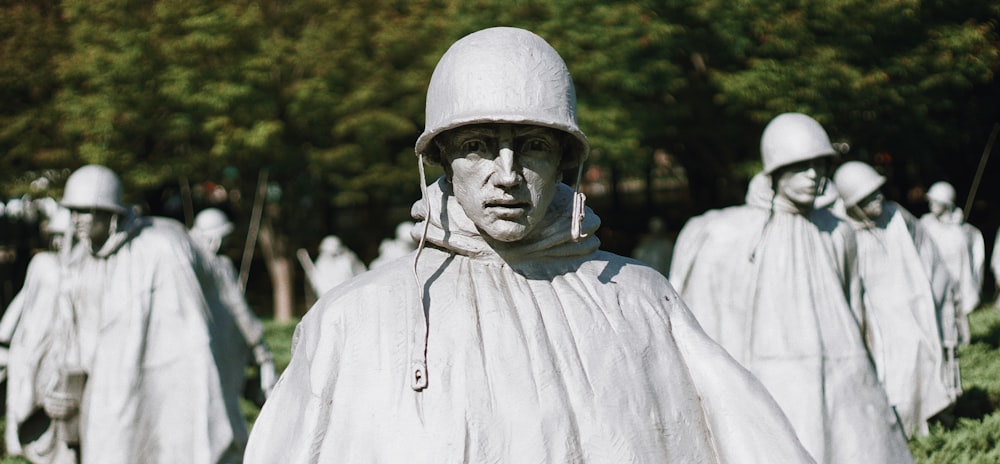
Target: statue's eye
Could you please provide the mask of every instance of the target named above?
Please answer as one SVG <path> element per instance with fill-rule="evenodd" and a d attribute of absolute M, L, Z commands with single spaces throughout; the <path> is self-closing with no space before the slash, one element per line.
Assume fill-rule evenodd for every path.
<path fill-rule="evenodd" d="M 543 139 L 535 138 L 536 139 L 531 139 L 525 142 L 523 149 L 525 151 L 545 151 L 549 149 L 549 143 Z"/>
<path fill-rule="evenodd" d="M 462 144 L 462 151 L 469 153 L 475 152 L 476 153 L 481 153 L 485 150 L 486 146 L 483 141 L 474 139 L 466 141 Z"/>

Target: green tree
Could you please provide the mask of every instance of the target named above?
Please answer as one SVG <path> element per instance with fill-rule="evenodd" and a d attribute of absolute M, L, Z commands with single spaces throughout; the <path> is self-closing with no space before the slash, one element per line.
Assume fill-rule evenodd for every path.
<path fill-rule="evenodd" d="M 914 0 L 873 2 L 842 0 L 825 2 L 744 0 L 736 2 L 724 1 L 692 2 L 691 9 L 706 45 L 703 49 L 720 116 L 754 129 L 741 138 L 750 146 L 731 160 L 753 159 L 754 136 L 770 118 L 784 111 L 802 111 L 819 119 L 833 136 L 857 148 L 850 156 L 872 161 L 874 152 L 893 152 L 896 172 L 910 182 L 924 181 L 913 176 L 938 174 L 942 168 L 955 166 L 972 173 L 979 153 L 968 148 L 980 146 L 997 115 L 996 99 L 976 98 L 995 87 L 995 74 L 1000 65 L 1000 51 L 996 26 L 1000 8 L 996 2 L 922 2 Z M 941 153 L 958 153 L 973 155 L 944 164 Z"/>
<path fill-rule="evenodd" d="M 64 28 L 57 2 L 0 2 L 0 103 L 0 192 L 9 195 L 20 195 L 28 192 L 28 184 L 47 170 L 57 170 L 52 177 L 59 175 L 68 153 L 58 134 L 58 114 L 53 110 L 52 98 L 61 86 L 55 70 L 56 56 L 66 46 Z"/>

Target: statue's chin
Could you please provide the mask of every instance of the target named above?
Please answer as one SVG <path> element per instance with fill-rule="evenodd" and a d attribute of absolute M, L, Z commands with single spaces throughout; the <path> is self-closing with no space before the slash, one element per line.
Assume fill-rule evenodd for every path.
<path fill-rule="evenodd" d="M 531 230 L 526 225 L 516 222 L 500 220 L 496 220 L 489 224 L 484 226 L 480 225 L 479 228 L 480 233 L 494 240 L 507 243 L 515 242 L 524 239 Z"/>

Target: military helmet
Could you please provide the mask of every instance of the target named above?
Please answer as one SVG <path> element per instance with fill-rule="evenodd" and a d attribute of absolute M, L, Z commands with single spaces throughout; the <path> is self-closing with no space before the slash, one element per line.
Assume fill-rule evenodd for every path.
<path fill-rule="evenodd" d="M 776 170 L 781 167 L 816 158 L 833 156 L 836 152 L 832 145 L 826 132 L 820 124 L 810 116 L 800 113 L 785 113 L 779 115 L 770 121 L 765 128 L 762 135 L 760 145 L 764 174 L 771 174 Z"/>
<path fill-rule="evenodd" d="M 576 124 L 576 97 L 573 82 L 565 63 L 559 55 L 544 39 L 527 30 L 507 27 L 495 27 L 472 33 L 454 43 L 441 58 L 433 72 L 427 93 L 425 130 L 416 142 L 415 152 L 425 156 L 430 163 L 438 164 L 442 160 L 433 139 L 443 132 L 467 125 L 486 123 L 529 124 L 557 129 L 570 134 L 569 159 L 564 159 L 562 168 L 577 167 L 587 156 L 589 147 L 586 137 Z"/>
<path fill-rule="evenodd" d="M 71 214 L 70 210 L 62 207 L 60 207 L 49 217 L 45 224 L 44 229 L 45 232 L 51 234 L 59 234 L 66 233 L 72 230 L 71 219 Z"/>
<path fill-rule="evenodd" d="M 836 188 L 847 207 L 853 206 L 880 188 L 886 182 L 886 178 L 878 173 L 868 164 L 858 161 L 849 161 L 840 166 L 834 174 L 833 178 Z"/>
<path fill-rule="evenodd" d="M 223 211 L 216 208 L 206 208 L 197 214 L 191 231 L 210 236 L 223 237 L 232 232 L 234 226 Z"/>
<path fill-rule="evenodd" d="M 955 205 L 956 191 L 952 185 L 943 181 L 938 181 L 931 185 L 926 194 L 928 199 L 949 205 Z"/>
<path fill-rule="evenodd" d="M 69 209 L 87 210 L 91 209 L 108 211 L 116 213 L 123 213 L 127 210 L 121 202 L 121 183 L 118 177 L 113 171 L 106 167 L 98 165 L 86 165 L 73 172 L 67 180 L 60 205 Z"/>
<path fill-rule="evenodd" d="M 329 254 L 337 252 L 342 246 L 342 242 L 337 236 L 333 235 L 328 235 L 322 239 L 319 245 L 319 249 L 320 253 L 324 253 Z"/>

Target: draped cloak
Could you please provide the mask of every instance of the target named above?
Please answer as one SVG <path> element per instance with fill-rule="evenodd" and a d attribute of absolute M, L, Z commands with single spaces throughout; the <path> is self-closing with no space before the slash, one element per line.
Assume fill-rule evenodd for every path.
<path fill-rule="evenodd" d="M 246 439 L 246 425 L 239 408 L 237 375 L 242 378 L 244 365 L 232 354 L 240 352 L 233 344 L 242 342 L 230 313 L 223 305 L 207 266 L 199 257 L 182 224 L 170 219 L 122 217 L 118 232 L 93 256 L 82 243 L 74 249 L 56 323 L 64 334 L 50 353 L 60 364 L 81 366 L 88 374 L 80 410 L 80 437 L 83 464 L 179 463 L 204 464 L 239 462 Z"/>
<path fill-rule="evenodd" d="M 930 213 L 922 215 L 919 221 L 936 244 L 947 269 L 957 283 L 961 315 L 967 319 L 967 315 L 977 308 L 980 302 L 980 289 L 982 284 L 985 259 L 985 243 L 981 231 L 972 225 L 964 222 L 962 210 L 955 207 L 951 212 L 940 218 Z"/>
<path fill-rule="evenodd" d="M 998 229 L 996 235 L 991 257 L 991 268 L 995 281 L 997 290 L 1000 290 L 1000 229 Z M 996 301 L 1000 304 L 1000 298 Z"/>
<path fill-rule="evenodd" d="M 61 271 L 58 253 L 49 251 L 36 253 L 29 262 L 24 285 L 8 307 L 0 324 L 0 339 L 10 344 L 7 373 L 6 419 L 5 440 L 7 453 L 11 455 L 24 455 L 33 461 L 46 460 L 55 457 L 62 445 L 48 425 L 48 420 L 40 411 L 41 398 L 37 374 L 44 355 L 52 345 L 54 334 L 51 328 L 52 321 L 55 316 L 60 287 Z"/>
<path fill-rule="evenodd" d="M 356 254 L 345 246 L 341 245 L 335 252 L 321 252 L 314 263 L 314 272 L 310 282 L 317 296 L 322 296 L 325 292 L 351 278 L 365 271 L 366 267 Z"/>
<path fill-rule="evenodd" d="M 414 205 L 416 238 L 427 228 L 427 248 L 388 263 L 330 291 L 310 310 L 296 328 L 292 358 L 252 429 L 246 463 L 462 463 L 508 462 L 597 463 L 695 463 L 812 462 L 778 408 L 759 382 L 705 335 L 663 275 L 637 261 L 597 250 L 600 242 L 593 235 L 600 222 L 589 209 L 582 231 L 590 235 L 575 243 L 569 233 L 572 190 L 561 184 L 542 222 L 531 236 L 514 244 L 486 243 L 450 192 L 450 185 L 441 180 L 428 187 L 429 216 L 421 200 Z M 411 366 L 426 362 L 427 389 L 411 389 Z"/>
<path fill-rule="evenodd" d="M 881 380 L 908 436 L 928 434 L 927 420 L 948 406 L 954 399 L 945 383 L 944 356 L 938 322 L 942 312 L 954 314 L 953 310 L 944 310 L 938 305 L 951 303 L 935 296 L 933 271 L 939 268 L 940 258 L 935 247 L 914 216 L 896 203 L 886 201 L 881 216 L 872 221 L 859 221 L 847 218 L 856 231 L 859 269 L 865 292 L 865 306 L 868 310 L 872 340 L 871 352 Z"/>
<path fill-rule="evenodd" d="M 763 382 L 787 415 L 805 447 L 820 464 L 875 463 L 884 464 L 913 462 L 904 436 L 879 380 L 868 352 L 864 334 L 865 314 L 855 258 L 855 238 L 850 226 L 826 209 L 816 209 L 805 216 L 776 202 L 768 177 L 758 174 L 747 191 L 747 204 L 709 211 L 686 222 L 677 240 L 669 278 L 706 331 Z"/>
<path fill-rule="evenodd" d="M 201 284 L 207 303 L 212 306 L 215 312 L 225 311 L 224 317 L 214 318 L 209 326 L 218 349 L 224 349 L 225 353 L 217 353 L 223 388 L 227 395 L 243 395 L 246 381 L 246 365 L 251 364 L 256 365 L 257 361 L 253 356 L 253 349 L 264 341 L 264 326 L 249 306 L 244 295 L 235 266 L 229 257 L 199 247 L 201 261 L 206 267 L 211 280 Z M 256 401 L 252 394 L 247 398 Z"/>

